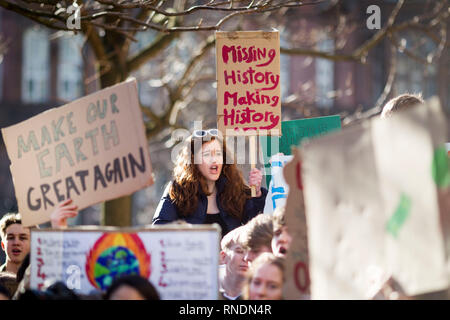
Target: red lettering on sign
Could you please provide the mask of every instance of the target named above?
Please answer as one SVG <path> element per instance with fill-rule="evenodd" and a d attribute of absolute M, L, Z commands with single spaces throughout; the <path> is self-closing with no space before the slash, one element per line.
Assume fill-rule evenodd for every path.
<path fill-rule="evenodd" d="M 161 265 L 162 269 L 158 284 L 161 287 L 166 287 L 167 285 L 167 283 L 163 281 L 164 274 L 168 272 L 166 257 L 166 253 L 163 251 L 161 251 Z M 164 247 L 164 241 L 162 240 L 160 240 L 161 245 Z"/>
<path fill-rule="evenodd" d="M 309 289 L 310 283 L 309 272 L 308 268 L 304 263 L 300 261 L 296 265 L 294 269 L 294 278 L 296 286 L 299 291 L 303 293 L 307 293 Z"/>
<path fill-rule="evenodd" d="M 275 49 L 259 48 L 255 48 L 255 46 L 245 47 L 237 46 L 237 47 L 233 45 L 231 46 L 224 45 L 222 48 L 222 60 L 226 65 L 230 58 L 230 54 L 233 63 L 239 62 L 237 63 L 251 63 L 263 60 L 263 62 L 255 66 L 259 67 L 266 66 L 272 62 L 276 55 Z"/>
<path fill-rule="evenodd" d="M 44 262 L 42 258 L 38 258 L 37 260 L 38 264 L 38 269 L 37 276 L 42 279 L 45 280 L 46 276 L 47 275 L 43 272 L 41 272 L 41 268 L 44 264 Z"/>
<path fill-rule="evenodd" d="M 279 123 L 280 117 L 276 115 L 269 111 L 265 111 L 264 114 L 256 111 L 248 107 L 242 110 L 237 110 L 233 109 L 229 110 L 226 107 L 224 110 L 224 126 L 234 126 L 239 124 L 243 125 L 250 124 L 255 124 L 255 122 L 269 122 L 268 126 L 259 126 L 260 129 L 269 130 L 275 127 Z"/>
<path fill-rule="evenodd" d="M 302 178 L 301 173 L 301 161 L 298 161 L 296 167 L 296 175 L 297 185 L 300 190 L 303 190 Z"/>
<path fill-rule="evenodd" d="M 279 97 L 280 96 L 276 95 L 272 96 L 263 94 L 258 90 L 251 92 L 247 90 L 243 96 L 238 96 L 238 92 L 234 92 L 224 91 L 224 105 L 227 106 L 231 104 L 235 107 L 238 105 L 241 106 L 267 105 L 273 107 L 278 107 Z"/>

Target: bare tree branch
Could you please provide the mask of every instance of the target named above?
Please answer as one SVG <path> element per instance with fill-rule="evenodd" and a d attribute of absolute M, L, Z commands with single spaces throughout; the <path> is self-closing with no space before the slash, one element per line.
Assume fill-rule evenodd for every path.
<path fill-rule="evenodd" d="M 153 42 L 137 54 L 131 57 L 127 62 L 127 67 L 130 73 L 136 70 L 151 58 L 156 56 L 166 48 L 178 35 L 174 33 L 169 34 L 165 34 L 161 35 Z"/>
<path fill-rule="evenodd" d="M 313 49 L 293 48 L 280 47 L 280 51 L 282 54 L 307 56 L 326 59 L 334 61 L 347 61 L 364 62 L 367 55 L 371 50 L 387 37 L 392 36 L 406 30 L 413 29 L 421 31 L 427 34 L 435 43 L 439 43 L 437 52 L 432 57 L 438 57 L 446 45 L 446 20 L 448 20 L 450 14 L 448 10 L 440 11 L 436 9 L 442 9 L 443 5 L 446 1 L 437 4 L 432 13 L 427 13 L 419 17 L 415 17 L 398 25 L 394 25 L 395 19 L 402 6 L 405 1 L 399 1 L 389 17 L 387 25 L 382 29 L 352 52 L 348 54 L 344 54 L 329 52 L 325 52 Z M 440 37 L 433 33 L 434 24 L 429 24 L 419 23 L 431 18 L 433 18 L 433 21 L 440 24 Z M 407 50 L 404 53 L 424 63 L 430 63 L 428 60 L 420 58 Z M 432 14 L 438 12 L 437 16 Z"/>

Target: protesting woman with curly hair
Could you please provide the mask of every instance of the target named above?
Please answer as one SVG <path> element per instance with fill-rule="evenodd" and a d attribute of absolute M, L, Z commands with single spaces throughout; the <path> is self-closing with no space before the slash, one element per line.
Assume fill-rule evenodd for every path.
<path fill-rule="evenodd" d="M 231 153 L 227 150 L 225 142 L 216 128 L 208 130 L 197 130 L 186 140 L 186 144 L 178 156 L 173 173 L 174 180 L 168 185 L 156 210 L 153 220 L 153 224 L 162 224 L 172 222 L 180 219 L 192 224 L 205 224 L 218 223 L 222 229 L 222 236 L 233 229 L 244 224 L 252 218 L 263 211 L 267 190 L 261 187 L 262 175 L 258 169 L 252 169 L 249 178 L 249 184 L 256 187 L 256 197 L 251 198 L 251 189 L 245 182 L 241 173 L 237 167 Z"/>

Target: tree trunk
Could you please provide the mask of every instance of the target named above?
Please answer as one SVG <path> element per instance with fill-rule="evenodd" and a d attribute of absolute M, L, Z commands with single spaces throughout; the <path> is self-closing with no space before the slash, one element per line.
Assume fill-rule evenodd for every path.
<path fill-rule="evenodd" d="M 132 214 L 131 210 L 132 206 L 132 195 L 131 195 L 107 201 L 102 204 L 102 208 L 101 215 L 102 213 L 101 221 L 101 225 L 108 226 L 131 226 L 132 218 Z"/>
<path fill-rule="evenodd" d="M 107 201 L 102 203 L 101 216 L 101 225 L 108 226 L 118 226 L 122 227 L 127 226 L 131 226 L 132 220 L 132 195 L 122 197 Z M 108 72 L 101 76 L 100 81 L 102 89 L 108 87 L 125 80 L 127 75 L 119 71 L 121 69 L 117 63 L 117 59 L 113 59 L 116 61 L 110 61 L 114 67 L 111 71 Z"/>

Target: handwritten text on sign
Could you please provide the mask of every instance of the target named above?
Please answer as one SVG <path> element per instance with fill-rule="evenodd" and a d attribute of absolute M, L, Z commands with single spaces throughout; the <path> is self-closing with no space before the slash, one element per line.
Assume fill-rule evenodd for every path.
<path fill-rule="evenodd" d="M 271 167 L 272 178 L 270 181 L 268 193 L 266 199 L 264 210 L 264 213 L 271 214 L 277 207 L 281 207 L 285 205 L 287 196 L 289 191 L 289 187 L 283 176 L 283 169 L 286 164 L 287 163 L 292 160 L 293 156 L 287 156 L 278 154 L 271 157 L 270 163 Z"/>
<path fill-rule="evenodd" d="M 273 129 L 280 129 L 281 122 L 280 75 L 280 65 L 279 32 L 216 32 L 218 95 L 218 127 L 223 133 L 230 134 L 230 130 L 235 133 L 252 131 L 259 133 Z"/>
<path fill-rule="evenodd" d="M 293 300 L 296 299 L 309 299 L 310 291 L 309 259 L 307 230 L 307 224 L 304 205 L 303 190 L 303 186 L 301 174 L 301 159 L 300 154 L 297 148 L 292 148 L 294 158 L 283 166 L 283 175 L 287 184 L 288 194 L 285 205 L 285 222 L 288 227 L 289 233 L 295 241 L 292 242 L 287 254 L 285 262 L 285 274 L 286 278 L 283 289 L 283 295 L 285 299 Z"/>
<path fill-rule="evenodd" d="M 211 299 L 217 299 L 218 291 L 218 262 L 219 234 L 216 228 L 203 228 L 185 230 L 164 228 L 135 230 L 129 232 L 118 230 L 117 232 L 97 230 L 80 230 L 60 231 L 40 229 L 32 231 L 31 260 L 31 289 L 43 289 L 56 281 L 62 281 L 79 293 L 87 294 L 92 292 L 105 291 L 117 277 L 127 274 L 138 274 L 147 279 L 154 285 L 162 299 L 186 300 Z"/>
<path fill-rule="evenodd" d="M 135 81 L 128 81 L 85 97 L 61 107 L 49 110 L 23 122 L 2 130 L 11 162 L 11 167 L 19 209 L 26 225 L 38 224 L 47 221 L 50 214 L 56 204 L 71 197 L 80 209 L 99 202 L 132 193 L 152 183 L 150 161 L 141 113 L 139 106 Z"/>

